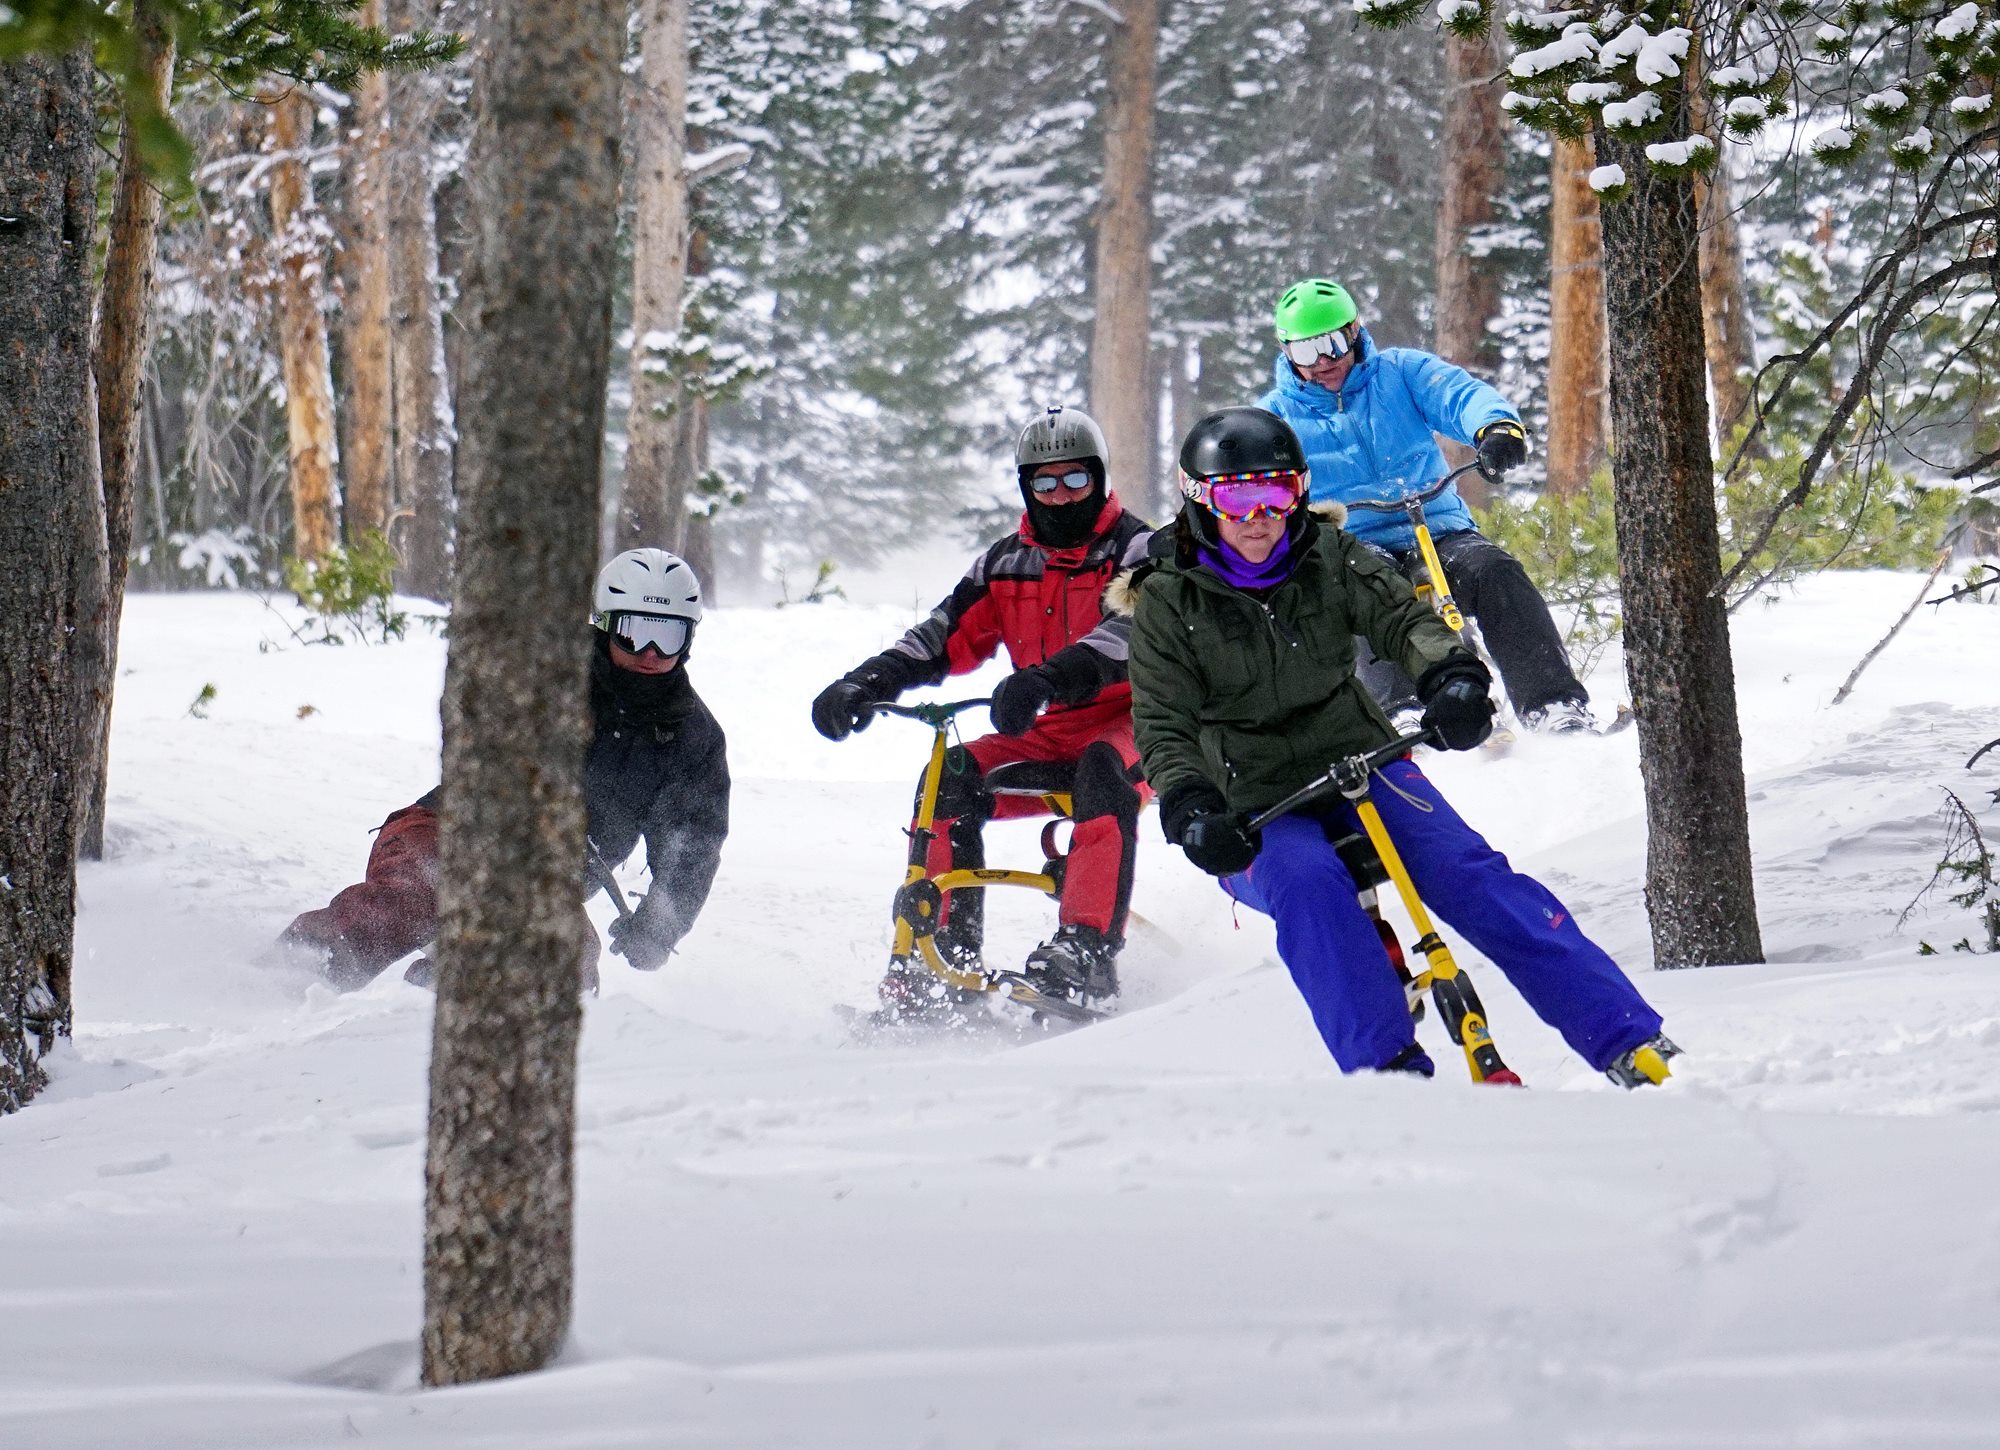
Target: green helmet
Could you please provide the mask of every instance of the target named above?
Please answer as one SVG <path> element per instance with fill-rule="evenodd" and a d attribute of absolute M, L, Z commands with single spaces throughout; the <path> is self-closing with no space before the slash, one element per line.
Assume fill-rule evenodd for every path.
<path fill-rule="evenodd" d="M 1338 284 L 1323 278 L 1308 278 L 1295 283 L 1281 295 L 1274 312 L 1275 329 L 1280 342 L 1319 336 L 1346 327 L 1357 319 L 1358 311 L 1349 293 Z"/>

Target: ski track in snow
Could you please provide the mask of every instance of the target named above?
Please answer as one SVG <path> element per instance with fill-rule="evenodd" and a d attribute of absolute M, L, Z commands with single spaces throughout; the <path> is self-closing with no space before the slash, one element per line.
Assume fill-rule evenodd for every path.
<path fill-rule="evenodd" d="M 1635 732 L 1423 762 L 1467 817 L 1556 890 L 1659 1005 L 1688 1054 L 1666 1091 L 1623 1095 L 1588 1071 L 1469 950 L 1499 1043 L 1530 1091 L 1474 1089 L 1431 1021 L 1418 1029 L 1445 1067 L 1436 1083 L 1337 1077 L 1257 917 L 1241 915 L 1144 822 L 1136 906 L 1154 925 L 1127 950 L 1122 1014 L 1087 1031 L 857 1045 L 830 1008 L 871 998 L 924 732 L 888 718 L 838 748 L 810 733 L 804 706 L 827 677 L 885 644 L 912 616 L 893 604 L 715 612 L 692 668 L 730 735 L 735 827 L 707 914 L 665 972 L 642 977 L 611 957 L 582 1041 L 576 1326 L 564 1358 L 543 1374 L 447 1392 L 416 1392 L 429 997 L 391 973 L 350 997 L 249 965 L 287 919 L 358 876 L 376 823 L 434 783 L 443 643 L 305 649 L 252 598 L 134 596 L 121 649 L 108 860 L 83 872 L 76 1039 L 42 1102 L 0 1122 L 0 1445 L 27 1447 L 541 1446 L 1174 1447 L 1348 1446 L 1663 1447 L 1996 1445 L 1987 1390 L 2000 1366 L 2000 969 L 1949 948 L 1973 923 L 1941 900 L 1894 924 L 1938 856 L 1941 784 L 1981 805 L 2000 771 L 1959 767 L 2000 725 L 2000 608 L 1924 609 L 1837 710 L 1831 692 L 1906 601 L 1914 575 L 1825 575 L 1734 623 L 1767 966 L 1648 972 Z M 992 955 L 1023 951 L 1047 926 L 1046 903 L 1014 892 L 995 899 Z M 1034 827 L 995 828 L 994 862 L 1033 861 Z M 1615 651 L 1592 678 L 1603 715 L 1624 693 Z M 205 720 L 185 713 L 204 682 L 218 688 Z"/>

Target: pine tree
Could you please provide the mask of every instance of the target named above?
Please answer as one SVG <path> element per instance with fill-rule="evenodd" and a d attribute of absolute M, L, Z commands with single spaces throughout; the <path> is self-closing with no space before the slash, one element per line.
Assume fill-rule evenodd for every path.
<path fill-rule="evenodd" d="M 73 51 L 0 63 L 0 275 L 0 398 L 0 594 L 0 679 L 7 681 L 5 706 L 0 712 L 0 925 L 0 1113 L 20 1107 L 46 1082 L 37 1055 L 68 1029 L 77 829 L 84 803 L 72 743 L 78 684 L 72 666 L 76 574 L 89 496 L 99 487 L 90 364 L 91 295 L 89 265 L 95 228 L 95 145 L 89 56 Z"/>
<path fill-rule="evenodd" d="M 616 0 L 495 0 L 479 62 L 480 109 L 470 165 L 480 231 L 464 397 L 464 500 L 445 703 L 438 999 L 432 1056 L 425 1237 L 424 1383 L 437 1386 L 535 1370 L 555 1355 L 568 1328 L 573 1268 L 574 1129 L 579 957 L 596 942 L 577 901 L 586 837 L 581 775 L 587 728 L 585 641 L 600 486 L 618 194 L 619 78 L 625 7 Z"/>

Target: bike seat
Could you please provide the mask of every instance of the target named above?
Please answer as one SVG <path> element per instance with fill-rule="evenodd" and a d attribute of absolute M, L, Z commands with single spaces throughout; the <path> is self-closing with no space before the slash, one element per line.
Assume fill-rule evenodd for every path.
<path fill-rule="evenodd" d="M 1372 843 L 1363 832 L 1349 831 L 1336 835 L 1337 828 L 1329 827 L 1326 833 L 1337 854 L 1353 879 L 1358 890 L 1365 891 L 1388 883 L 1389 877 Z"/>
<path fill-rule="evenodd" d="M 1075 769 L 1074 763 L 1059 762 L 1019 761 L 997 765 L 985 773 L 985 783 L 988 790 L 995 795 L 1022 796 L 1067 795 L 1074 787 Z"/>

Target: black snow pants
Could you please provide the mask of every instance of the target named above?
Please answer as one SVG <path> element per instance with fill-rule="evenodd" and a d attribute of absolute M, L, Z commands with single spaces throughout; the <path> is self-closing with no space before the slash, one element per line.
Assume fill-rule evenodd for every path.
<path fill-rule="evenodd" d="M 1477 622 L 1481 639 L 1498 670 L 1516 714 L 1527 721 L 1559 702 L 1587 703 L 1588 693 L 1571 670 L 1560 634 L 1543 599 L 1517 558 L 1470 528 L 1433 537 L 1451 592 L 1462 610 Z M 1376 699 L 1389 711 L 1417 705 L 1415 681 L 1397 664 L 1378 659 L 1365 639 L 1358 639 L 1357 672 Z M 1409 575 L 1422 565 L 1417 549 L 1392 551 L 1371 545 Z"/>

